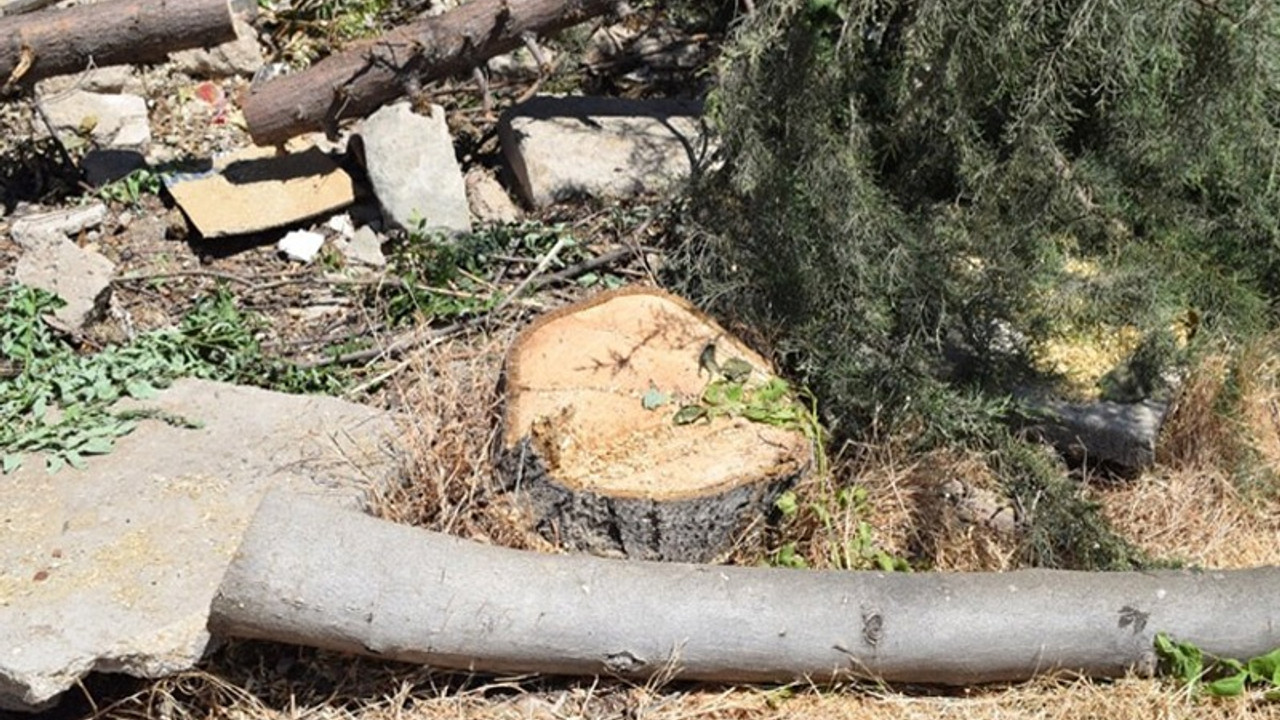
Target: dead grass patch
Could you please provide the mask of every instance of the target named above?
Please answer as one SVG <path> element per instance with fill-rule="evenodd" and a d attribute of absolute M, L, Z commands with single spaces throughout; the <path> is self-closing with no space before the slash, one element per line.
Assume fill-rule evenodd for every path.
<path fill-rule="evenodd" d="M 501 488 L 493 463 L 492 452 L 498 431 L 499 398 L 498 383 L 504 356 L 515 330 L 509 328 L 456 342 L 428 347 L 415 356 L 411 372 L 401 373 L 388 391 L 392 401 L 406 415 L 403 440 L 409 451 L 404 481 L 376 496 L 371 503 L 374 514 L 385 519 L 506 547 L 555 551 L 552 546 L 531 530 L 532 524 Z"/>
<path fill-rule="evenodd" d="M 1276 355 L 1277 337 L 1269 337 L 1231 355 L 1220 354 L 1207 357 L 1189 374 L 1169 413 L 1161 434 L 1156 469 L 1128 483 L 1102 488 L 1099 493 L 1107 519 L 1121 533 L 1154 557 L 1173 558 L 1204 567 L 1235 568 L 1280 564 L 1280 492 L 1276 480 L 1280 470 L 1280 357 Z"/>

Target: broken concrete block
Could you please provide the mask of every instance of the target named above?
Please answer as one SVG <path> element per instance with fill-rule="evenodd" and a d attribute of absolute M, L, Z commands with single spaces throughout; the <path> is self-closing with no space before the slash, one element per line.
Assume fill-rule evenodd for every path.
<path fill-rule="evenodd" d="M 1165 403 L 1150 400 L 1134 403 L 1120 403 L 1105 401 L 1073 403 L 1051 398 L 1024 397 L 1023 401 L 1033 419 L 1031 429 L 1041 438 L 1069 457 L 1094 464 L 1105 463 L 1127 472 L 1137 471 L 1151 466 L 1154 462 L 1157 439 L 1168 407 Z"/>
<path fill-rule="evenodd" d="M 98 200 L 85 205 L 25 216 L 14 219 L 10 231 L 13 238 L 19 245 L 29 249 L 39 244 L 45 244 L 52 238 L 61 238 L 75 235 L 84 230 L 96 227 L 106 219 L 108 212 L 106 205 Z"/>
<path fill-rule="evenodd" d="M 400 102 L 384 107 L 365 120 L 361 128 L 366 166 L 372 186 L 388 223 L 409 230 L 419 229 L 469 232 L 471 226 L 465 186 L 447 126 L 443 108 L 432 104 L 430 117 L 415 114 L 408 102 Z"/>
<path fill-rule="evenodd" d="M 0 708 L 32 710 L 47 705 L 89 671 L 118 672 L 149 678 L 190 669 L 201 657 L 210 641 L 206 627 L 210 603 L 259 499 L 270 488 L 288 488 L 344 506 L 359 505 L 365 491 L 378 491 L 399 471 L 396 452 L 389 444 L 397 435 L 394 420 L 379 410 L 327 397 L 292 395 L 189 378 L 178 382 L 149 402 L 130 401 L 130 408 L 148 408 L 203 425 L 195 430 L 147 419 L 132 433 L 119 439 L 112 454 L 90 458 L 88 470 L 49 473 L 33 457 L 0 484 Z"/>
<path fill-rule="evenodd" d="M 67 304 L 54 313 L 54 319 L 69 331 L 78 332 L 98 318 L 109 300 L 115 267 L 112 262 L 97 252 L 84 249 L 64 237 L 50 234 L 45 241 L 32 242 L 20 256 L 14 270 L 14 278 L 17 282 L 53 293 L 65 300 Z"/>
<path fill-rule="evenodd" d="M 289 225 L 349 206 L 355 199 L 353 180 L 333 160 L 316 148 L 279 156 L 272 148 L 252 147 L 215 159 L 213 169 L 205 173 L 176 175 L 166 180 L 167 189 L 194 226 L 206 239 L 250 233 Z"/>
<path fill-rule="evenodd" d="M 507 110 L 498 126 L 504 155 L 526 200 L 536 208 L 577 197 L 623 198 L 660 190 L 689 176 L 694 169 L 702 166 L 710 154 L 710 142 L 700 120 L 700 102 L 677 100 L 640 100 L 594 97 L 539 97 Z"/>

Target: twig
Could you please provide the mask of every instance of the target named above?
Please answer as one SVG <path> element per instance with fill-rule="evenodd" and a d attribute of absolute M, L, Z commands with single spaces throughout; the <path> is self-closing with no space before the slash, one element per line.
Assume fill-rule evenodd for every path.
<path fill-rule="evenodd" d="M 530 287 L 556 258 L 561 250 L 573 239 L 568 234 L 560 236 L 550 250 L 544 256 L 536 267 L 522 280 L 520 284 L 495 305 L 490 314 L 495 314 L 509 305 L 513 300 Z"/>
<path fill-rule="evenodd" d="M 209 277 L 221 279 L 256 288 L 253 280 L 231 273 L 213 270 L 184 270 L 182 271 L 173 271 L 148 274 L 133 274 L 116 277 L 110 281 L 114 284 L 118 284 L 185 277 Z"/>
<path fill-rule="evenodd" d="M 560 237 L 531 273 L 512 291 L 487 312 L 464 321 L 440 328 L 418 328 L 399 337 L 386 347 L 355 351 L 332 357 L 298 363 L 299 368 L 308 369 L 335 364 L 349 364 L 383 357 L 394 358 L 407 350 L 427 343 L 437 341 L 481 325 L 490 317 L 509 306 L 521 293 L 525 291 L 552 262 L 571 238 L 567 235 Z"/>
<path fill-rule="evenodd" d="M 635 253 L 631 247 L 622 247 L 581 262 L 556 272 L 541 277 L 532 285 L 536 289 L 551 284 L 565 281 L 594 270 L 611 265 Z"/>

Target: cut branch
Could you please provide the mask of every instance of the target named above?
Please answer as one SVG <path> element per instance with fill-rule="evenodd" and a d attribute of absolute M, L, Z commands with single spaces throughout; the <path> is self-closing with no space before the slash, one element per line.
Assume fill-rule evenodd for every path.
<path fill-rule="evenodd" d="M 274 145 L 303 132 L 334 129 L 340 120 L 363 117 L 420 84 L 457 74 L 464 74 L 491 57 L 523 46 L 527 34 L 547 35 L 609 11 L 613 4 L 608 0 L 474 0 L 442 15 L 424 18 L 326 58 L 305 71 L 264 82 L 241 101 L 250 136 L 260 145 Z"/>
<path fill-rule="evenodd" d="M 64 10 L 50 10 L 0 18 L 0 83 L 8 87 L 27 87 L 44 78 L 118 64 L 162 62 L 171 51 L 216 45 L 235 39 L 236 35 L 228 0 L 105 0 L 101 2 Z"/>
<path fill-rule="evenodd" d="M 383 521 L 307 498 L 278 494 L 264 500 L 212 603 L 210 629 L 225 635 L 289 642 L 392 659 L 486 672 L 528 672 L 645 677 L 672 671 L 678 678 L 730 682 L 834 681 L 871 676 L 893 682 L 958 684 L 1025 679 L 1034 675 L 1065 673 L 1107 677 L 1154 670 L 1153 635 L 1163 631 L 1221 657 L 1248 658 L 1280 646 L 1280 569 L 1106 573 L 1030 570 L 1002 573 L 883 573 L 710 566 L 610 560 L 584 555 L 548 555 L 504 549 Z"/>

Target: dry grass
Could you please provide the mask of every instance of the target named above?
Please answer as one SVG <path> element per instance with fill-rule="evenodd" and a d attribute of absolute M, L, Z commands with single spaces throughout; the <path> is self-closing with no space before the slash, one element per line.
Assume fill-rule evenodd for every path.
<path fill-rule="evenodd" d="M 1107 518 L 1119 532 L 1156 557 L 1176 558 L 1202 567 L 1237 568 L 1280 564 L 1280 419 L 1280 355 L 1276 354 L 1276 338 L 1270 338 L 1240 351 L 1233 357 L 1221 355 L 1208 358 L 1191 373 L 1171 411 L 1161 436 L 1158 468 L 1135 481 L 1100 491 Z"/>
<path fill-rule="evenodd" d="M 418 526 L 495 545 L 549 551 L 555 549 L 530 529 L 531 523 L 501 490 L 492 460 L 500 410 L 498 384 L 505 352 L 515 332 L 512 328 L 458 342 L 429 347 L 417 356 L 413 371 L 399 376 L 391 390 L 394 402 L 408 409 L 404 440 L 410 459 L 404 481 L 374 499 L 372 510 L 377 515 L 391 521 Z"/>

